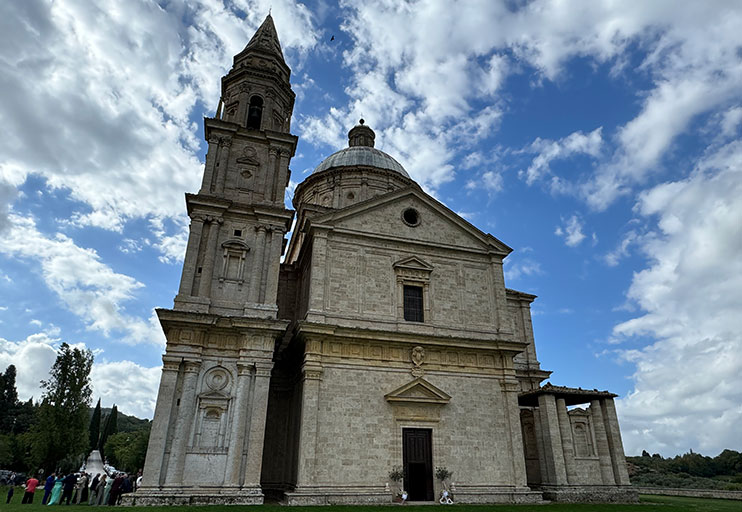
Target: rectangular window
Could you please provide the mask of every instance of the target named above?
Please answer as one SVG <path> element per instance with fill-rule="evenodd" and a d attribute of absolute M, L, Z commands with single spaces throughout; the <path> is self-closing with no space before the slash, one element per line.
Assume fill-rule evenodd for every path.
<path fill-rule="evenodd" d="M 403 289 L 404 297 L 404 319 L 407 321 L 420 322 L 424 322 L 423 313 L 423 288 L 419 286 L 414 286 L 404 285 Z"/>

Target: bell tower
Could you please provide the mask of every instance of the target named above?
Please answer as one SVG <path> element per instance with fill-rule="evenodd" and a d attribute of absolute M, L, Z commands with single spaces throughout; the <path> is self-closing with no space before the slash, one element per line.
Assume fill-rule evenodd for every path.
<path fill-rule="evenodd" d="M 268 397 L 276 341 L 284 335 L 290 321 L 277 319 L 277 296 L 281 254 L 294 212 L 284 207 L 284 195 L 290 177 L 289 163 L 296 150 L 297 138 L 289 132 L 295 96 L 289 83 L 290 71 L 284 60 L 271 15 L 267 17 L 243 51 L 235 56 L 231 70 L 222 79 L 221 96 L 215 117 L 203 119 L 208 147 L 202 184 L 197 194 L 186 194 L 187 210 L 191 223 L 181 280 L 173 309 L 156 310 L 167 340 L 159 390 L 144 469 L 143 484 L 131 504 L 255 504 L 264 502 L 260 483 Z"/>
<path fill-rule="evenodd" d="M 290 178 L 289 162 L 295 151 L 297 138 L 289 132 L 295 96 L 289 83 L 290 71 L 284 60 L 273 20 L 269 15 L 242 52 L 234 57 L 232 69 L 222 79 L 222 93 L 215 117 L 204 119 L 208 148 L 202 184 L 198 194 L 186 194 L 186 202 L 191 222 L 189 238 L 178 295 L 175 299 L 175 309 L 195 312 L 275 318 L 279 268 L 284 239 L 294 213 L 284 208 L 284 194 Z"/>

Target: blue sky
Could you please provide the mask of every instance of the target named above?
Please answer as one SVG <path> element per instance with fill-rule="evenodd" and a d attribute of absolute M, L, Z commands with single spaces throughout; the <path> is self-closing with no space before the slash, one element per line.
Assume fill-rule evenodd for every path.
<path fill-rule="evenodd" d="M 291 191 L 323 158 L 347 145 L 346 133 L 362 115 L 377 134 L 377 147 L 395 157 L 424 189 L 475 225 L 515 248 L 505 264 L 507 286 L 539 295 L 532 311 L 539 359 L 556 384 L 612 390 L 619 395 L 618 408 L 627 452 L 681 453 L 690 449 L 713 456 L 724 448 L 742 449 L 737 427 L 742 419 L 742 319 L 742 41 L 742 6 L 737 2 L 635 2 L 351 1 L 295 3 L 283 0 L 117 1 L 32 0 L 0 4 L 0 118 L 5 128 L 0 144 L 0 369 L 16 363 L 21 397 L 35 396 L 61 341 L 93 349 L 95 396 L 129 414 L 152 416 L 164 342 L 152 308 L 173 306 L 186 240 L 184 193 L 198 190 L 204 156 L 202 117 L 214 115 L 221 77 L 271 8 L 297 95 L 291 131 L 301 137 L 292 168 Z"/>

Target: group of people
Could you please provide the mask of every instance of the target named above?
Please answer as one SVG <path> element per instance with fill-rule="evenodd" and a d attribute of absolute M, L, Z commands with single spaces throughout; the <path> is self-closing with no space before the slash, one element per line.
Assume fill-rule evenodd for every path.
<path fill-rule="evenodd" d="M 47 477 L 44 483 L 44 495 L 41 503 L 45 505 L 68 504 L 111 505 L 120 504 L 121 496 L 138 488 L 142 480 L 141 469 L 138 475 L 122 473 L 115 473 L 109 476 L 99 473 L 91 480 L 91 475 L 84 472 L 67 474 L 59 473 L 53 473 Z M 29 504 L 33 503 L 35 492 L 40 483 L 38 479 L 33 476 L 26 481 L 22 504 Z M 8 503 L 13 495 L 9 493 Z"/>

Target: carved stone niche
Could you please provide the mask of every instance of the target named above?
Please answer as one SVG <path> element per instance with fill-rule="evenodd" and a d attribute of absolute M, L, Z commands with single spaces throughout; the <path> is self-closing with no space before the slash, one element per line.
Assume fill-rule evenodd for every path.
<path fill-rule="evenodd" d="M 223 253 L 223 261 L 222 270 L 219 276 L 219 280 L 222 284 L 224 281 L 237 283 L 240 285 L 244 283 L 244 279 L 245 263 L 247 254 L 250 249 L 245 242 L 239 239 L 231 239 L 222 243 Z"/>
<path fill-rule="evenodd" d="M 229 406 L 232 398 L 230 393 L 232 385 L 232 376 L 229 370 L 220 366 L 216 366 L 209 369 L 204 376 L 202 386 L 203 392 L 198 395 L 198 412 L 196 430 L 193 446 L 194 451 L 219 452 L 224 451 L 228 448 L 227 431 Z"/>
<path fill-rule="evenodd" d="M 576 408 L 568 411 L 574 444 L 575 457 L 595 457 L 595 445 L 592 424 L 589 412 L 581 408 Z"/>
<path fill-rule="evenodd" d="M 442 407 L 448 404 L 451 398 L 448 394 L 433 385 L 424 379 L 419 377 L 389 393 L 385 397 L 386 401 L 391 404 L 396 420 L 436 422 L 440 420 L 440 411 Z"/>
<path fill-rule="evenodd" d="M 251 191 L 254 187 L 254 176 L 256 176 L 260 166 L 260 162 L 258 158 L 257 151 L 254 147 L 250 146 L 244 147 L 240 156 L 236 159 L 238 175 L 239 174 L 237 188 L 243 191 Z"/>

